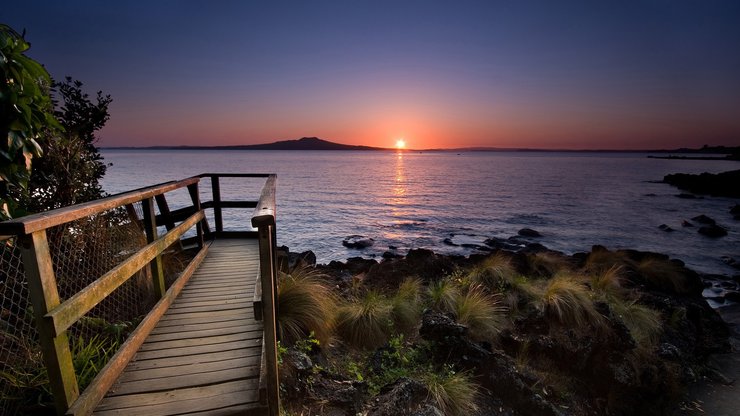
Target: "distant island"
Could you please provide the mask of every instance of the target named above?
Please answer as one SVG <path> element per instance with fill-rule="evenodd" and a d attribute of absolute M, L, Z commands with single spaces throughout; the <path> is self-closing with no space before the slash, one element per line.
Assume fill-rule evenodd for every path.
<path fill-rule="evenodd" d="M 653 158 L 707 159 L 732 160 L 738 160 L 740 153 L 740 147 L 712 146 L 706 146 L 696 149 L 685 148 L 673 149 L 638 150 L 618 149 L 561 149 L 478 147 L 448 148 L 403 149 L 407 151 L 423 152 L 560 152 L 583 153 L 646 153 L 669 154 L 668 156 L 647 156 Z M 354 151 L 395 151 L 399 149 L 356 145 L 348 145 L 329 141 L 314 137 L 305 137 L 298 139 L 278 141 L 270 143 L 247 145 L 218 145 L 210 146 L 200 145 L 148 146 L 142 147 L 130 146 L 118 146 L 102 147 L 106 149 L 189 150 L 268 150 L 331 151 L 335 150 Z M 711 154 L 726 154 L 728 157 L 704 156 L 674 156 L 674 154 L 690 154 L 694 155 Z"/>
<path fill-rule="evenodd" d="M 360 150 L 364 151 L 371 150 L 393 150 L 395 149 L 366 146 L 354 145 L 348 145 L 332 142 L 315 137 L 304 137 L 300 139 L 279 141 L 270 143 L 251 145 L 202 146 L 160 146 L 138 147 L 108 147 L 108 149 L 120 149 L 131 148 L 161 150 L 176 150 L 180 149 L 187 150 L 319 150 L 323 151 L 332 150 Z"/>

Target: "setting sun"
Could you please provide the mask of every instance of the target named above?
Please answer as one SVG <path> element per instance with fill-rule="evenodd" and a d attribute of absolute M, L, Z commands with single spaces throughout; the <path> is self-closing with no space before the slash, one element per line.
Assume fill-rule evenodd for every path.
<path fill-rule="evenodd" d="M 404 149 L 406 148 L 406 144 L 405 140 L 401 138 L 396 141 L 396 146 L 395 144 L 396 149 Z"/>

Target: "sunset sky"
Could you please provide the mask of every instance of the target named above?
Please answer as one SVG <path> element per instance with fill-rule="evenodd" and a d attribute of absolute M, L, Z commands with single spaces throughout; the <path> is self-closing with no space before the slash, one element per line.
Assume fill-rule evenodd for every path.
<path fill-rule="evenodd" d="M 621 149 L 696 147 L 703 145 L 740 145 L 740 0 L 568 1 L 305 1 L 297 2 L 195 1 L 117 2 L 83 1 L 53 2 L 26 0 L 3 4 L 0 21 L 25 33 L 32 46 L 29 55 L 44 64 L 55 79 L 68 75 L 83 81 L 91 94 L 100 89 L 113 97 L 110 122 L 101 133 L 101 146 L 200 145 L 251 144 L 313 136 L 341 143 L 391 147 L 402 137 L 410 148 L 486 146 L 500 147 Z"/>

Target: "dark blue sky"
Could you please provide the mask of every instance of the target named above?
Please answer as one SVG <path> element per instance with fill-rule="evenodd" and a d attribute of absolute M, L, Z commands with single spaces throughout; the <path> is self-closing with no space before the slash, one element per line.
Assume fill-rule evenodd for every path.
<path fill-rule="evenodd" d="M 344 143 L 390 146 L 401 136 L 413 147 L 489 146 L 571 148 L 645 148 L 740 144 L 740 2 L 733 0 L 596 1 L 300 2 L 237 2 L 169 1 L 112 3 L 93 1 L 45 2 L 28 0 L 4 5 L 0 20 L 25 33 L 32 46 L 28 54 L 44 64 L 56 79 L 68 75 L 83 81 L 92 93 L 99 89 L 112 95 L 111 120 L 102 133 L 101 145 L 212 144 L 258 143 L 312 135 Z"/>

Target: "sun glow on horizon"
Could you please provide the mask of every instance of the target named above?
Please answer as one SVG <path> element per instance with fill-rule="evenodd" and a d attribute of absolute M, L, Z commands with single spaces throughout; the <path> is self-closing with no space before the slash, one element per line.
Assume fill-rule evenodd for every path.
<path fill-rule="evenodd" d="M 406 148 L 406 142 L 403 138 L 399 138 L 396 142 L 395 147 L 397 148 L 395 149 L 401 150 Z"/>

